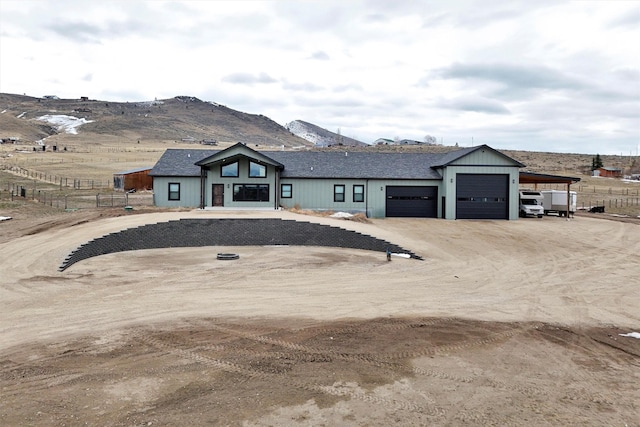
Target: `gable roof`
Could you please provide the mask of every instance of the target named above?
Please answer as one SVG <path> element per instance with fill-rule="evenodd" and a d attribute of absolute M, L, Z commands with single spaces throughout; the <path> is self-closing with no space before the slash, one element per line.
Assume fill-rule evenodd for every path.
<path fill-rule="evenodd" d="M 229 154 L 234 158 L 242 157 L 246 152 L 246 157 L 256 158 L 266 163 L 281 167 L 281 177 L 286 178 L 381 179 L 426 179 L 441 180 L 442 176 L 437 169 L 447 165 L 481 148 L 487 148 L 511 160 L 514 166 L 520 167 L 524 165 L 486 146 L 471 147 L 448 153 L 403 153 L 312 151 L 268 151 L 258 152 L 247 147 L 239 148 L 237 144 L 224 150 L 169 149 L 163 154 L 149 174 L 153 176 L 200 176 L 200 165 L 214 164 L 226 158 L 225 154 Z"/>
<path fill-rule="evenodd" d="M 444 154 L 438 164 L 434 164 L 433 167 L 442 167 L 447 166 L 464 157 L 478 150 L 489 150 L 497 155 L 502 157 L 512 162 L 514 166 L 524 167 L 525 165 L 506 155 L 492 148 L 487 145 L 483 144 L 478 146 L 465 148 Z"/>
<path fill-rule="evenodd" d="M 203 159 L 196 162 L 196 166 L 206 166 L 218 163 L 233 161 L 239 158 L 247 157 L 262 163 L 268 164 L 276 167 L 282 169 L 283 165 L 273 160 L 273 159 L 262 153 L 254 150 L 242 143 L 237 143 L 232 146 L 220 151 L 215 152 L 211 155 Z"/>

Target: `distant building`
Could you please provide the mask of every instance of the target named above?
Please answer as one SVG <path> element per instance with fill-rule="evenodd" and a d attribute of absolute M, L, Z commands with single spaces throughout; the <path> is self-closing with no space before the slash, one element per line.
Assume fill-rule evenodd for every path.
<path fill-rule="evenodd" d="M 43 96 L 44 99 L 48 99 L 55 100 L 61 99 L 57 96 L 55 95 L 47 95 Z"/>
<path fill-rule="evenodd" d="M 616 178 L 622 178 L 623 174 L 622 169 L 618 168 L 608 167 L 600 167 L 602 168 L 595 169 L 593 172 L 593 176 L 607 177 Z"/>
<path fill-rule="evenodd" d="M 373 144 L 376 145 L 390 145 L 394 144 L 394 140 L 385 138 L 380 138 L 376 140 L 375 140 Z"/>
<path fill-rule="evenodd" d="M 149 174 L 152 168 L 150 167 L 144 167 L 116 173 L 113 176 L 114 191 L 149 190 L 153 188 L 153 178 Z"/>
<path fill-rule="evenodd" d="M 416 145 L 423 144 L 423 142 L 415 140 L 406 139 L 402 139 L 397 142 L 398 145 Z"/>
<path fill-rule="evenodd" d="M 80 99 L 82 101 L 88 101 L 89 99 L 89 98 L 85 96 L 81 96 Z"/>

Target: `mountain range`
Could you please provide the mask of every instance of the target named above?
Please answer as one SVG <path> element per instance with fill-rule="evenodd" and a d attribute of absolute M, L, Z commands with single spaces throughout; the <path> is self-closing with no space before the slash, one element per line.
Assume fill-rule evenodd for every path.
<path fill-rule="evenodd" d="M 283 146 L 287 147 L 343 145 L 367 145 L 359 141 L 334 133 L 315 125 L 299 120 L 292 121 L 285 127 L 263 115 L 244 113 L 214 102 L 203 101 L 193 96 L 178 96 L 169 99 L 135 102 L 115 102 L 89 99 L 85 96 L 74 99 L 60 99 L 55 96 L 46 96 L 41 98 L 11 94 L 0 94 L 0 139 L 16 138 L 23 142 L 36 142 L 51 136 L 77 132 L 89 139 L 93 136 L 105 135 L 132 140 L 155 140 L 193 142 L 242 142 L 254 145 Z"/>

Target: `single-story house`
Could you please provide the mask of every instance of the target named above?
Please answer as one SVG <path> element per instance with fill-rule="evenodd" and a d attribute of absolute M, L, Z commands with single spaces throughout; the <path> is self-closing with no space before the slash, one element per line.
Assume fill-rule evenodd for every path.
<path fill-rule="evenodd" d="M 595 170 L 594 171 L 594 176 L 606 177 L 621 178 L 623 177 L 623 173 L 622 169 L 618 168 L 610 167 L 601 167 Z"/>
<path fill-rule="evenodd" d="M 369 217 L 419 217 L 457 219 L 518 219 L 519 170 L 523 164 L 485 145 L 462 149 L 447 153 L 408 153 L 297 151 L 257 151 L 240 143 L 223 150 L 167 149 L 149 173 L 153 180 L 155 206 L 212 208 L 219 207 L 272 208 L 294 208 L 364 213 Z"/>
<path fill-rule="evenodd" d="M 143 190 L 149 190 L 153 188 L 153 178 L 149 174 L 152 168 L 150 167 L 144 167 L 116 173 L 113 176 L 113 182 L 114 190 L 118 191 Z"/>

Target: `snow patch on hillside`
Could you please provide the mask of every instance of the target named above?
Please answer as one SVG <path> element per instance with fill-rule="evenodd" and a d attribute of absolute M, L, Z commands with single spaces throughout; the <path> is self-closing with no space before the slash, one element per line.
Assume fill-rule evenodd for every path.
<path fill-rule="evenodd" d="M 310 129 L 303 123 L 299 121 L 293 121 L 285 125 L 285 126 L 289 131 L 295 135 L 308 141 L 314 143 L 314 145 L 325 145 L 326 141 L 326 138 L 319 135 Z"/>
<path fill-rule="evenodd" d="M 37 120 L 46 122 L 52 125 L 56 126 L 58 131 L 63 131 L 69 134 L 77 134 L 77 128 L 84 124 L 90 123 L 94 122 L 91 120 L 87 120 L 84 118 L 78 118 L 73 116 L 63 115 L 45 115 L 38 118 Z"/>
<path fill-rule="evenodd" d="M 162 101 L 154 100 L 152 101 L 146 101 L 138 102 L 137 105 L 141 107 L 147 107 L 164 104 L 164 102 Z"/>
<path fill-rule="evenodd" d="M 334 145 L 356 146 L 363 145 L 367 145 L 362 142 L 352 138 L 329 131 L 316 125 L 299 120 L 296 120 L 289 123 L 285 124 L 285 128 L 295 135 L 312 143 L 317 146 L 322 146 L 324 147 Z"/>

